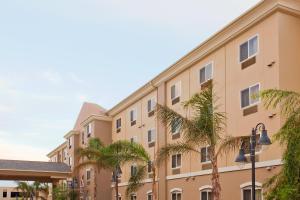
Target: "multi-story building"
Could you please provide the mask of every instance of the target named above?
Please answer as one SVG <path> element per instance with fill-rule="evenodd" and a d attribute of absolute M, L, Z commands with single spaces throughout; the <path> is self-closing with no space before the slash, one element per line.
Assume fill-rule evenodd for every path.
<path fill-rule="evenodd" d="M 80 199 L 96 199 L 98 196 L 104 199 L 111 199 L 111 188 L 109 184 L 111 180 L 111 173 L 106 170 L 101 170 L 101 173 L 95 166 L 85 166 L 80 168 L 76 167 L 81 162 L 77 152 L 78 148 L 82 148 L 86 147 L 89 139 L 95 137 L 100 138 L 102 142 L 106 145 L 111 143 L 111 118 L 105 115 L 106 110 L 96 104 L 88 103 L 84 103 L 80 111 L 74 126 L 64 137 L 66 141 L 47 155 L 52 162 L 64 162 L 69 165 L 74 173 L 74 178 L 66 181 L 70 187 L 76 186 L 80 195 Z"/>
<path fill-rule="evenodd" d="M 99 134 L 94 134 L 93 137 L 107 137 L 106 142 L 121 140 L 132 140 L 143 145 L 154 159 L 157 150 L 168 143 L 178 142 L 182 139 L 180 133 L 175 129 L 169 129 L 152 114 L 156 103 L 166 106 L 190 118 L 192 113 L 183 109 L 181 103 L 187 100 L 194 94 L 201 91 L 209 82 L 213 82 L 214 91 L 218 98 L 219 109 L 225 112 L 227 116 L 225 134 L 236 136 L 249 136 L 252 128 L 259 122 L 265 123 L 270 136 L 277 132 L 284 121 L 278 110 L 266 110 L 258 97 L 252 98 L 261 90 L 272 88 L 300 91 L 300 36 L 300 0 L 264 0 L 259 3 L 211 37 L 157 76 L 108 111 L 101 110 L 101 113 L 81 116 L 80 125 L 66 135 L 66 139 L 72 138 L 71 144 L 82 146 L 81 138 L 86 138 L 91 123 L 94 131 L 99 130 Z M 173 200 L 186 199 L 195 199 L 208 200 L 211 192 L 210 173 L 210 163 L 207 159 L 208 147 L 202 146 L 201 154 L 193 153 L 173 155 L 158 168 L 158 195 L 160 200 L 169 199 Z M 242 169 L 234 162 L 237 151 L 223 155 L 218 161 L 222 191 L 222 199 L 226 200 L 239 199 L 245 200 L 250 199 L 251 193 L 250 183 L 251 179 L 250 165 L 248 164 Z M 262 183 L 280 170 L 282 150 L 280 144 L 274 143 L 266 150 L 257 149 L 256 166 L 258 199 L 262 199 Z M 151 182 L 147 178 L 144 185 L 130 199 L 151 199 Z M 122 167 L 122 174 L 120 186 L 120 197 L 124 198 L 127 182 L 130 176 L 132 164 Z M 112 185 L 108 177 L 107 182 L 97 183 L 96 188 Z M 103 192 L 96 199 L 110 199 L 103 197 Z M 76 160 L 75 155 L 69 152 L 69 156 L 72 155 L 72 161 Z M 115 196 L 111 187 L 111 198 Z M 98 123 L 98 128 L 94 125 Z"/>

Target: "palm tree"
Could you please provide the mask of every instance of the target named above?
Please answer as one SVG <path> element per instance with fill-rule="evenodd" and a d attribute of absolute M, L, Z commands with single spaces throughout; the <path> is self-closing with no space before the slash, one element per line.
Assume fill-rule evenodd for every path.
<path fill-rule="evenodd" d="M 185 154 L 191 152 L 201 153 L 199 149 L 205 145 L 209 145 L 210 152 L 209 157 L 212 167 L 212 175 L 211 179 L 212 185 L 212 195 L 214 200 L 220 200 L 221 185 L 220 184 L 218 168 L 218 159 L 221 154 L 235 149 L 239 147 L 244 137 L 232 137 L 224 134 L 225 120 L 225 113 L 219 112 L 219 108 L 215 99 L 217 99 L 213 93 L 213 89 L 211 85 L 199 93 L 195 94 L 187 101 L 183 102 L 183 106 L 186 111 L 190 109 L 192 112 L 192 117 L 186 117 L 174 111 L 166 106 L 157 105 L 157 115 L 160 120 L 170 128 L 176 127 L 182 135 L 182 140 L 171 144 L 168 144 L 160 149 L 158 155 L 158 161 L 159 163 L 167 158 L 171 155 L 177 153 Z"/>
<path fill-rule="evenodd" d="M 101 141 L 97 138 L 92 138 L 94 139 L 90 139 L 89 144 L 86 148 L 80 149 L 78 150 L 80 157 L 88 159 L 83 161 L 80 165 L 75 168 L 78 168 L 87 165 L 95 165 L 99 169 L 108 169 L 112 170 L 116 176 L 117 171 L 120 172 L 120 168 L 125 164 L 131 162 L 144 162 L 143 158 L 146 158 L 147 156 L 146 152 L 142 146 L 138 144 L 123 140 L 117 141 L 111 144 L 104 146 Z M 114 176 L 116 177 L 115 182 L 116 199 L 118 199 L 118 177 Z"/>
<path fill-rule="evenodd" d="M 31 195 L 33 192 L 33 187 L 27 182 L 19 181 L 21 182 L 17 182 L 17 190 L 20 190 L 22 194 L 22 199 L 25 200 L 23 199 L 28 199 Z"/>
<path fill-rule="evenodd" d="M 142 150 L 146 152 L 144 154 L 140 154 L 141 156 L 139 166 L 138 164 L 136 173 L 132 174 L 128 182 L 128 185 L 126 191 L 126 197 L 129 197 L 130 194 L 137 191 L 142 185 L 143 187 L 143 180 L 145 179 L 149 168 L 151 168 L 152 176 L 152 194 L 153 200 L 157 200 L 157 189 L 156 185 L 157 181 L 156 172 L 158 166 L 156 160 L 152 161 L 150 155 L 145 151 L 147 150 Z M 142 146 L 139 148 L 143 148 Z"/>
<path fill-rule="evenodd" d="M 275 89 L 270 89 L 262 92 L 261 94 L 264 104 L 266 108 L 276 109 L 280 109 L 281 115 L 284 117 L 285 121 L 283 125 L 280 129 L 274 136 L 274 140 L 279 142 L 285 149 L 283 156 L 283 167 L 280 172 L 268 180 L 264 185 L 266 191 L 265 195 L 267 200 L 274 200 L 278 199 L 283 200 L 296 199 L 300 199 L 300 131 L 300 93 Z"/>

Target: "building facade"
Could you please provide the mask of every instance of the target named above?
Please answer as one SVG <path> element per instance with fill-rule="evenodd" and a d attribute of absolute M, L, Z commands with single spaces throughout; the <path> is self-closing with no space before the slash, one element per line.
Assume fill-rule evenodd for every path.
<path fill-rule="evenodd" d="M 170 129 L 161 123 L 153 113 L 156 103 L 166 106 L 189 118 L 193 112 L 182 109 L 182 102 L 186 101 L 194 94 L 200 91 L 212 82 L 214 92 L 218 98 L 219 109 L 227 114 L 225 134 L 236 136 L 250 136 L 251 130 L 257 123 L 264 122 L 270 136 L 277 132 L 284 121 L 278 110 L 266 110 L 259 98 L 253 98 L 258 92 L 266 89 L 275 88 L 287 90 L 300 91 L 300 55 L 300 0 L 264 0 L 232 22 L 143 86 L 111 109 L 95 114 L 81 116 L 80 126 L 65 136 L 68 141 L 72 137 L 71 145 L 84 146 L 80 138 L 86 138 L 86 129 L 96 131 L 92 137 L 98 137 L 108 143 L 119 140 L 131 140 L 142 144 L 154 159 L 158 149 L 169 143 L 181 141 L 181 136 L 176 129 Z M 186 199 L 195 199 L 206 200 L 210 199 L 211 187 L 210 177 L 211 169 L 210 163 L 207 159 L 208 148 L 204 145 L 200 154 L 194 153 L 173 155 L 158 168 L 158 196 L 160 200 L 169 199 L 173 200 Z M 246 200 L 251 197 L 251 178 L 250 163 L 241 169 L 234 161 L 237 151 L 222 156 L 218 163 L 219 167 L 222 190 L 222 199 L 227 200 L 237 199 Z M 275 142 L 267 150 L 257 149 L 257 176 L 257 191 L 258 199 L 262 199 L 262 184 L 270 177 L 279 172 L 281 163 L 282 147 Z M 146 179 L 142 188 L 133 195 L 131 199 L 151 199 L 151 179 Z M 130 175 L 132 163 L 122 167 L 122 174 L 120 186 L 120 198 L 125 198 L 126 185 Z M 108 187 L 111 195 L 108 199 L 114 197 L 114 191 L 109 177 L 105 183 Z M 95 179 L 97 186 L 93 186 L 100 195 L 95 199 L 103 199 L 100 189 L 103 185 Z M 52 161 L 59 160 L 59 152 L 54 151 L 49 157 Z M 72 157 L 71 167 L 78 161 L 75 154 L 68 152 Z"/>

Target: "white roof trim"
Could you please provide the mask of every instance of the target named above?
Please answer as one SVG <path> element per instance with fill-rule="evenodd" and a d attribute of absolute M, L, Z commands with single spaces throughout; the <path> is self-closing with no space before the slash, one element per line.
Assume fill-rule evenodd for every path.
<path fill-rule="evenodd" d="M 240 187 L 241 189 L 247 187 L 251 186 L 252 184 L 252 182 L 247 182 L 240 185 Z M 259 182 L 255 182 L 256 187 L 262 187 L 262 183 Z"/>
<path fill-rule="evenodd" d="M 170 190 L 170 193 L 177 192 L 182 192 L 182 189 L 180 188 L 174 188 Z"/>
<path fill-rule="evenodd" d="M 212 186 L 210 185 L 205 185 L 200 187 L 199 186 L 199 191 L 210 189 L 209 190 L 213 189 L 212 188 Z"/>

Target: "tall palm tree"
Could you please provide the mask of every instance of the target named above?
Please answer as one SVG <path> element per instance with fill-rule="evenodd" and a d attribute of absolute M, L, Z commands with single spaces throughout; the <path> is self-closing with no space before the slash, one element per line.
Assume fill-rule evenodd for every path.
<path fill-rule="evenodd" d="M 182 103 L 186 112 L 190 109 L 192 112 L 191 117 L 186 117 L 174 111 L 167 106 L 157 105 L 157 115 L 160 120 L 170 128 L 177 127 L 182 135 L 182 140 L 171 144 L 168 144 L 160 149 L 158 155 L 158 163 L 176 153 L 180 153 L 185 154 L 191 152 L 201 153 L 200 150 L 201 147 L 209 145 L 210 150 L 209 157 L 212 167 L 212 175 L 211 179 L 212 185 L 212 195 L 214 200 L 220 200 L 221 185 L 220 184 L 218 168 L 218 159 L 221 154 L 238 148 L 244 138 L 242 137 L 233 137 L 226 135 L 224 130 L 225 124 L 225 113 L 220 112 L 216 100 L 217 99 L 213 93 L 213 89 L 211 85 L 199 93 L 195 94 L 187 101 Z"/>
<path fill-rule="evenodd" d="M 33 192 L 35 196 L 36 199 L 43 199 L 43 200 L 45 199 L 46 200 L 49 193 L 49 189 L 48 184 L 44 183 L 41 183 L 37 181 L 36 181 L 32 183 L 31 187 L 33 188 Z M 41 196 L 40 193 L 43 193 L 46 197 Z"/>
<path fill-rule="evenodd" d="M 262 92 L 261 94 L 265 107 L 271 109 L 280 109 L 281 115 L 284 117 L 285 121 L 281 128 L 274 136 L 274 140 L 279 142 L 285 149 L 283 156 L 283 167 L 281 171 L 277 174 L 268 180 L 264 185 L 266 191 L 265 195 L 267 200 L 275 200 L 279 199 L 281 200 L 300 199 L 300 131 L 300 93 L 292 91 L 287 91 L 275 89 L 270 89 Z"/>
<path fill-rule="evenodd" d="M 82 162 L 77 168 L 86 165 L 94 165 L 101 169 L 110 169 L 115 173 L 121 169 L 119 168 L 127 163 L 132 162 L 143 162 L 143 159 L 147 157 L 147 153 L 141 145 L 127 141 L 123 140 L 117 141 L 111 144 L 104 146 L 98 138 L 94 138 L 89 141 L 88 147 L 79 150 L 79 155 L 83 158 L 88 158 Z M 118 199 L 118 178 L 116 178 L 115 183 L 116 199 Z"/>

